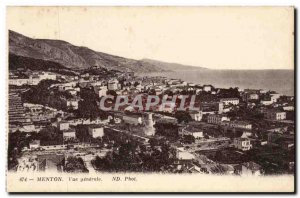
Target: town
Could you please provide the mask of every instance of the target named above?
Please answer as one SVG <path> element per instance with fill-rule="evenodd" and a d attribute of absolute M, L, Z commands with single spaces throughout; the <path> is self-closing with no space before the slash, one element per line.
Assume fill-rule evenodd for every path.
<path fill-rule="evenodd" d="M 209 84 L 201 85 L 184 81 L 180 79 L 172 79 L 161 76 L 148 76 L 136 74 L 132 71 L 103 70 L 103 68 L 94 67 L 87 70 L 70 72 L 21 69 L 9 70 L 9 102 L 8 167 L 9 171 L 26 172 L 35 172 L 48 171 L 78 173 L 117 172 L 141 172 L 217 174 L 228 175 L 253 175 L 257 176 L 279 174 L 294 174 L 295 152 L 295 120 L 294 97 L 281 94 L 271 90 L 257 89 L 241 89 L 237 87 L 219 88 Z M 176 98 L 169 100 L 162 100 L 143 109 L 130 105 L 137 96 L 142 98 L 141 105 L 146 107 L 149 95 L 159 98 Z M 118 96 L 127 97 L 129 102 L 108 110 L 101 108 L 101 99 L 109 96 L 115 96 L 105 100 L 105 107 L 111 107 L 116 105 Z M 199 108 L 193 109 L 189 108 L 191 104 Z"/>

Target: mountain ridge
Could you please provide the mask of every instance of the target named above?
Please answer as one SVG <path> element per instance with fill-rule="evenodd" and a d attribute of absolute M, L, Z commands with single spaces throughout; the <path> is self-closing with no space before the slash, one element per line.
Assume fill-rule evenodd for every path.
<path fill-rule="evenodd" d="M 131 59 L 96 51 L 84 46 L 76 46 L 66 41 L 61 40 L 41 39 L 34 39 L 23 35 L 9 29 L 9 53 L 14 55 L 59 63 L 61 65 L 69 69 L 76 70 L 85 70 L 91 68 L 91 67 L 104 68 L 108 70 L 133 71 L 138 73 L 155 72 L 164 72 L 178 70 L 180 66 L 188 69 L 190 66 L 174 63 L 170 63 L 148 59 L 137 60 Z"/>

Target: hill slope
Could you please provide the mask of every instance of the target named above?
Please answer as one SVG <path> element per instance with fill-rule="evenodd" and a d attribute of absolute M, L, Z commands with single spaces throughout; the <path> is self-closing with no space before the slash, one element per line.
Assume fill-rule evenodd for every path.
<path fill-rule="evenodd" d="M 177 70 L 182 67 L 187 69 L 187 67 L 177 64 L 160 62 L 147 59 L 139 60 L 130 59 L 112 55 L 100 52 L 97 52 L 86 47 L 75 46 L 67 42 L 59 40 L 37 39 L 33 39 L 25 36 L 16 32 L 9 30 L 9 54 L 14 55 L 54 62 L 58 63 L 63 66 L 70 69 L 75 70 L 83 70 L 88 69 L 91 67 L 96 67 L 105 68 L 108 70 L 131 71 L 140 73 L 153 72 L 160 72 L 172 70 Z"/>

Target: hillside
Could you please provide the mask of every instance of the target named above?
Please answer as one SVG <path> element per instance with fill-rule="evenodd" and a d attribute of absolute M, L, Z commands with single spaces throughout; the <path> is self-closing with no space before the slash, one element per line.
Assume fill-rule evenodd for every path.
<path fill-rule="evenodd" d="M 141 61 L 145 63 L 147 63 L 152 64 L 164 69 L 165 70 L 175 71 L 182 70 L 199 70 L 208 69 L 204 67 L 193 66 L 180 64 L 176 63 L 172 63 L 160 61 L 149 59 L 142 59 Z"/>
<path fill-rule="evenodd" d="M 85 70 L 93 67 L 104 68 L 108 70 L 133 71 L 139 73 L 170 71 L 184 69 L 188 69 L 192 66 L 186 66 L 178 64 L 156 61 L 148 59 L 138 60 L 130 59 L 100 52 L 97 52 L 86 47 L 75 46 L 67 42 L 59 40 L 37 39 L 30 38 L 16 32 L 9 30 L 9 50 L 10 56 L 15 55 L 19 57 L 24 57 L 58 63 L 56 66 L 62 66 L 68 69 L 75 70 Z"/>

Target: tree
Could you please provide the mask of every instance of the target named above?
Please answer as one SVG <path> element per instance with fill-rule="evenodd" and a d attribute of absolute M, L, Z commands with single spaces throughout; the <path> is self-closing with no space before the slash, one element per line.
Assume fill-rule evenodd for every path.
<path fill-rule="evenodd" d="M 178 130 L 178 125 L 172 124 L 174 123 L 163 123 L 159 122 L 154 125 L 154 126 L 156 130 L 156 134 L 159 135 L 175 139 L 178 139 L 179 135 Z"/>
<path fill-rule="evenodd" d="M 190 144 L 195 143 L 195 137 L 192 135 L 184 135 L 183 138 L 183 142 L 187 144 Z"/>
<path fill-rule="evenodd" d="M 85 164 L 82 158 L 71 157 L 71 156 L 67 158 L 67 163 L 65 164 L 64 171 L 67 172 L 86 173 L 89 172 L 85 165 Z"/>
<path fill-rule="evenodd" d="M 39 134 L 41 143 L 41 145 L 55 145 L 62 144 L 63 142 L 63 136 L 62 132 L 58 130 L 59 129 L 53 126 L 49 126 L 44 129 L 41 130 Z"/>
<path fill-rule="evenodd" d="M 176 111 L 175 116 L 176 120 L 177 118 L 178 123 L 183 123 L 181 122 L 187 123 L 192 120 L 191 116 L 190 115 L 187 111 Z"/>

